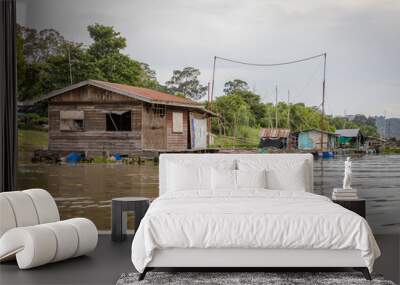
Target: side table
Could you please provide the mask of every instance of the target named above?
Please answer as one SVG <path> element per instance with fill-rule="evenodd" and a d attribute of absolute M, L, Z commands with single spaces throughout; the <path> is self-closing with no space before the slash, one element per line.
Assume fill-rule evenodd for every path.
<path fill-rule="evenodd" d="M 342 206 L 343 207 L 356 213 L 362 217 L 365 218 L 366 216 L 366 200 L 362 199 L 356 199 L 354 200 L 332 200 L 333 202 Z"/>
<path fill-rule="evenodd" d="M 127 211 L 133 211 L 135 215 L 135 231 L 138 229 L 139 225 L 147 210 L 150 204 L 150 199 L 142 197 L 121 197 L 117 198 L 112 198 L 112 241 L 122 241 L 126 239 L 127 221 Z"/>

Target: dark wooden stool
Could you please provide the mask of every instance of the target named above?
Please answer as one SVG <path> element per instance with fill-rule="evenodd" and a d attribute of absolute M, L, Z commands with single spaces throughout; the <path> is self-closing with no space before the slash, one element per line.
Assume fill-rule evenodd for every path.
<path fill-rule="evenodd" d="M 150 199 L 142 197 L 121 197 L 117 198 L 112 198 L 112 241 L 122 241 L 126 239 L 127 221 L 127 212 L 131 211 L 135 213 L 135 231 L 138 229 L 139 225 L 147 210 L 150 204 Z"/>

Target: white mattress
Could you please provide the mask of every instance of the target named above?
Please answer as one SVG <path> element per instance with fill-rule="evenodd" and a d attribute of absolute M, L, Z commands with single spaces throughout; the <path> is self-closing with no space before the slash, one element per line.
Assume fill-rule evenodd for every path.
<path fill-rule="evenodd" d="M 228 196 L 215 197 L 207 196 L 200 197 L 197 193 L 189 191 L 182 193 L 166 193 L 154 201 L 140 225 L 132 244 L 132 261 L 137 270 L 141 273 L 152 260 L 156 250 L 176 248 L 183 249 L 280 249 L 310 249 L 359 250 L 367 268 L 371 271 L 375 259 L 379 256 L 380 252 L 367 222 L 360 216 L 339 206 L 325 197 L 305 192 L 291 191 L 279 191 L 252 189 L 252 190 L 236 192 Z"/>

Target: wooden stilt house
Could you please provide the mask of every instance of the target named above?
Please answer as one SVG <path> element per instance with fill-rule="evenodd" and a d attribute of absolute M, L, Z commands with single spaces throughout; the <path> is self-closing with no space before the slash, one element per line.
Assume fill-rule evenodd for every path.
<path fill-rule="evenodd" d="M 76 151 L 85 152 L 90 155 L 100 155 L 110 153 L 130 154 L 145 151 L 155 151 L 159 152 L 168 151 L 198 150 L 207 148 L 210 131 L 207 121 L 213 113 L 205 109 L 203 105 L 189 99 L 149 89 L 126 85 L 94 80 L 87 80 L 50 93 L 40 98 L 36 102 L 48 100 L 49 134 L 49 150 L 65 153 Z"/>

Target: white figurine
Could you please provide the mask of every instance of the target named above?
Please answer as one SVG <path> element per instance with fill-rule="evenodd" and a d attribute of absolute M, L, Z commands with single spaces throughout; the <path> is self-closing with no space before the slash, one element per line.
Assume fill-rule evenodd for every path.
<path fill-rule="evenodd" d="M 353 189 L 351 188 L 352 174 L 351 165 L 352 163 L 349 156 L 346 160 L 345 163 L 345 170 L 343 182 L 343 189 Z"/>

